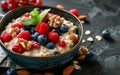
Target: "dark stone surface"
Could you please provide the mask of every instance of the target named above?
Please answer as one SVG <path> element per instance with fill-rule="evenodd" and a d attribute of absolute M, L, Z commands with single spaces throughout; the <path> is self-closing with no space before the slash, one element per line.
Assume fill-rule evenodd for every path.
<path fill-rule="evenodd" d="M 79 14 L 86 15 L 88 16 L 87 20 L 91 22 L 89 23 L 85 23 L 84 25 L 84 29 L 87 30 L 91 30 L 93 34 L 89 35 L 83 37 L 86 38 L 90 36 L 94 37 L 93 38 L 97 35 L 101 35 L 102 30 L 106 29 L 111 32 L 111 36 L 113 40 L 107 41 L 103 39 L 101 41 L 97 41 L 95 38 L 93 44 L 89 47 L 90 51 L 96 54 L 97 54 L 98 58 L 98 63 L 94 64 L 95 65 L 90 65 L 83 63 L 80 64 L 80 65 L 82 69 L 79 71 L 75 70 L 71 75 L 120 75 L 120 0 L 43 0 L 43 3 L 44 5 L 55 6 L 58 4 L 63 4 L 61 5 L 65 6 L 65 9 L 68 10 L 72 8 L 77 8 L 79 10 Z M 55 70 L 57 75 L 61 75 L 60 73 L 62 69 L 62 68 Z M 91 43 L 89 42 L 87 42 L 84 44 L 83 45 L 87 46 Z M 0 9 L 0 13 L 6 13 L 1 10 Z"/>

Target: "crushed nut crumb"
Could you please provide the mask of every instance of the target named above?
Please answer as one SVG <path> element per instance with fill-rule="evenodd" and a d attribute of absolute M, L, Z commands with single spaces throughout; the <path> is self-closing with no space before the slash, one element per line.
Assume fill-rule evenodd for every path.
<path fill-rule="evenodd" d="M 90 30 L 86 30 L 85 33 L 87 35 L 91 34 L 91 31 Z"/>
<path fill-rule="evenodd" d="M 92 37 L 88 37 L 87 40 L 88 41 L 92 42 L 93 40 L 93 38 Z"/>
<path fill-rule="evenodd" d="M 98 41 L 102 40 L 102 37 L 99 35 L 95 36 L 95 37 Z"/>

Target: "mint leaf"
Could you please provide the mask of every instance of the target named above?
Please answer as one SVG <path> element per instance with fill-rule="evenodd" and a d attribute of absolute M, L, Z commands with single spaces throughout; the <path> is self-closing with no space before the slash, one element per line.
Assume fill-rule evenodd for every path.
<path fill-rule="evenodd" d="M 39 11 L 36 9 L 34 9 L 34 10 L 30 12 L 31 17 L 33 17 L 37 19 L 41 19 L 39 17 Z"/>
<path fill-rule="evenodd" d="M 22 24 L 27 25 L 36 25 L 37 24 L 36 19 L 32 18 L 29 18 L 24 20 L 23 19 Z"/>
<path fill-rule="evenodd" d="M 39 14 L 40 20 L 39 18 L 39 22 L 41 22 L 51 9 L 47 9 L 45 10 Z"/>

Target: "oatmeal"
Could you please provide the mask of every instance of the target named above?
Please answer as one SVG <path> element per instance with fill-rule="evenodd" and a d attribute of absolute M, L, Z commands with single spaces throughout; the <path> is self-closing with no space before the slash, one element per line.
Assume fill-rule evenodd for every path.
<path fill-rule="evenodd" d="M 20 17 L 16 19 L 14 19 L 7 25 L 5 30 L 1 33 L 1 39 L 4 43 L 7 48 L 13 52 L 23 55 L 28 56 L 41 57 L 54 56 L 56 55 L 65 53 L 71 50 L 75 45 L 78 41 L 78 34 L 76 33 L 77 29 L 77 26 L 76 26 L 71 22 L 67 20 L 63 17 L 62 17 L 57 14 L 49 13 L 50 9 L 46 9 L 41 12 L 39 10 L 35 9 L 34 10 L 28 13 L 26 13 Z"/>

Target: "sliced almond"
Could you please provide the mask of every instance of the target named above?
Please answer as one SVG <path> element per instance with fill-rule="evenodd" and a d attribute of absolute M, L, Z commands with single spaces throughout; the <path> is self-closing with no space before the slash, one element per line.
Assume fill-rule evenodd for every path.
<path fill-rule="evenodd" d="M 102 36 L 98 35 L 94 37 L 99 41 L 102 40 Z"/>
<path fill-rule="evenodd" d="M 87 35 L 91 34 L 91 31 L 90 30 L 86 30 L 85 33 Z"/>
<path fill-rule="evenodd" d="M 92 42 L 93 40 L 93 38 L 92 37 L 88 37 L 87 40 L 88 41 Z"/>
<path fill-rule="evenodd" d="M 75 64 L 73 65 L 75 69 L 80 70 L 81 68 L 79 65 Z"/>

